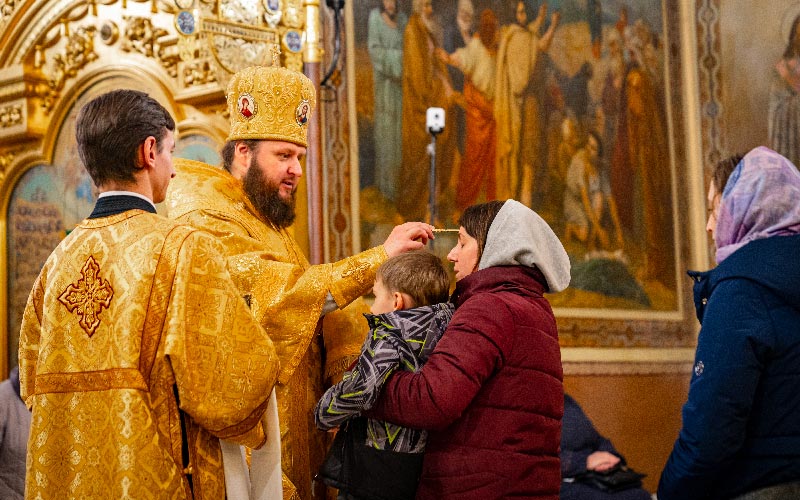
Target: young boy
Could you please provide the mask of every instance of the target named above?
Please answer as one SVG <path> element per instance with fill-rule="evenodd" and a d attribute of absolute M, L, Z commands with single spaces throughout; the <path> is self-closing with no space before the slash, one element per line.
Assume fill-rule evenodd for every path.
<path fill-rule="evenodd" d="M 378 269 L 373 289 L 375 300 L 371 308 L 372 315 L 366 315 L 370 330 L 354 368 L 345 374 L 342 381 L 332 387 L 322 396 L 314 411 L 317 428 L 328 430 L 346 422 L 338 434 L 319 476 L 322 481 L 340 489 L 339 499 L 414 499 L 426 438 L 425 431 L 404 428 L 385 422 L 357 416 L 371 408 L 377 399 L 384 381 L 397 368 L 416 372 L 427 359 L 442 335 L 453 313 L 453 305 L 448 303 L 449 277 L 439 258 L 425 251 L 416 251 L 390 258 Z"/>

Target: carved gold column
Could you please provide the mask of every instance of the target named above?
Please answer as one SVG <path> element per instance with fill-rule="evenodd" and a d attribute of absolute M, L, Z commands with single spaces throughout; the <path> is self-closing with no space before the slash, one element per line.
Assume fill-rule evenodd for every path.
<path fill-rule="evenodd" d="M 306 178 L 308 193 L 309 253 L 309 258 L 312 264 L 322 263 L 324 258 L 324 243 L 322 153 L 323 149 L 321 131 L 322 102 L 320 93 L 321 65 L 323 51 L 320 42 L 321 25 L 320 16 L 320 0 L 304 0 L 303 4 L 306 18 L 305 29 L 304 72 L 311 80 L 317 89 L 318 101 L 318 109 L 309 124 L 308 137 L 308 150 L 306 160 Z"/>

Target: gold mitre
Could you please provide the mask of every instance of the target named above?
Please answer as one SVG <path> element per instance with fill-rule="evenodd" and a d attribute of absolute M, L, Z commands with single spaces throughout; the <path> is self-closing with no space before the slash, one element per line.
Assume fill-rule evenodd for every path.
<path fill-rule="evenodd" d="M 302 73 L 277 66 L 252 66 L 237 72 L 230 81 L 227 88 L 226 96 L 231 125 L 228 141 L 252 139 L 286 141 L 307 147 L 307 136 L 308 124 L 316 104 L 315 89 L 311 81 Z"/>

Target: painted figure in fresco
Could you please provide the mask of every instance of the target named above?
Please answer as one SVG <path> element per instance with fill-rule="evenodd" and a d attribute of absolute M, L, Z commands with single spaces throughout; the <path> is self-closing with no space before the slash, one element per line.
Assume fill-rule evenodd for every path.
<path fill-rule="evenodd" d="M 493 200 L 496 196 L 495 162 L 496 156 L 496 125 L 493 108 L 496 60 L 499 27 L 497 18 L 492 10 L 486 9 L 481 12 L 478 31 L 465 47 L 461 48 L 450 54 L 441 49 L 438 53 L 443 61 L 461 71 L 466 76 L 463 93 L 466 115 L 466 138 L 465 153 L 461 163 L 457 184 L 456 197 L 456 206 L 460 212 L 477 201 L 482 194 L 485 200 Z"/>
<path fill-rule="evenodd" d="M 643 19 L 637 19 L 626 31 L 626 46 L 629 52 L 631 61 L 647 71 L 648 75 L 651 80 L 660 100 L 664 101 L 663 90 L 663 76 L 664 72 L 660 48 L 660 42 L 649 23 Z"/>
<path fill-rule="evenodd" d="M 800 28 L 800 16 L 797 16 L 792 23 L 787 46 L 782 57 L 775 65 L 770 92 L 768 118 L 768 134 L 770 147 L 787 158 L 795 165 L 800 165 Z"/>
<path fill-rule="evenodd" d="M 671 178 L 664 109 L 647 71 L 633 63 L 626 74 L 622 97 L 622 105 L 611 171 L 611 188 L 618 205 L 620 223 L 636 240 L 642 242 L 643 266 L 640 278 L 644 280 L 655 280 L 667 285 L 675 284 L 674 259 Z"/>
<path fill-rule="evenodd" d="M 446 66 L 435 54 L 435 49 L 442 46 L 442 29 L 433 15 L 432 0 L 413 0 L 413 13 L 409 20 L 404 36 L 403 65 L 402 160 L 400 171 L 400 185 L 404 191 L 398 194 L 397 209 L 406 220 L 421 220 L 425 218 L 428 195 L 428 174 L 430 167 L 430 157 L 427 152 L 427 144 L 431 141 L 425 126 L 427 107 L 439 107 L 445 109 L 446 116 L 450 116 L 450 111 L 454 96 Z M 450 176 L 454 160 L 455 147 L 452 127 L 446 127 L 436 140 L 436 166 L 437 202 L 442 203 L 442 194 L 449 191 Z M 439 215 L 445 216 L 440 210 Z"/>
<path fill-rule="evenodd" d="M 386 199 L 396 201 L 396 185 L 402 159 L 401 141 L 402 127 L 402 82 L 401 78 L 403 70 L 403 35 L 408 19 L 405 13 L 398 12 L 396 0 L 382 0 L 381 7 L 372 10 L 369 15 L 368 48 L 373 69 L 374 101 L 375 184 Z"/>
<path fill-rule="evenodd" d="M 76 123 L 76 136 L 82 161 L 101 193 L 91 214 L 77 225 L 49 256 L 33 286 L 20 329 L 19 353 L 20 393 L 33 414 L 25 491 L 28 498 L 62 498 L 217 499 L 226 497 L 225 482 L 221 461 L 220 439 L 258 448 L 265 444 L 267 430 L 265 413 L 280 367 L 274 344 L 252 315 L 227 270 L 219 242 L 208 234 L 157 215 L 155 204 L 164 201 L 169 182 L 175 175 L 172 161 L 175 122 L 166 109 L 144 92 L 122 89 L 100 95 L 82 107 Z"/>
<path fill-rule="evenodd" d="M 466 46 L 472 38 L 474 29 L 474 8 L 472 0 L 458 0 L 455 22 L 445 23 L 444 28 L 443 48 L 447 53 L 451 54 L 457 50 Z M 448 119 L 448 126 L 452 128 L 455 135 L 459 154 L 463 157 L 466 140 L 466 111 L 462 101 L 459 106 L 453 106 L 451 115 Z M 457 67 L 449 66 L 448 71 L 454 92 L 463 93 L 465 76 Z"/>
<path fill-rule="evenodd" d="M 618 30 L 609 30 L 606 42 L 608 53 L 601 61 L 603 79 L 600 103 L 603 146 L 608 151 L 614 151 L 620 112 L 622 90 L 626 67 L 623 48 L 623 40 Z"/>
<path fill-rule="evenodd" d="M 256 113 L 249 120 L 234 112 L 230 112 L 230 133 L 222 150 L 223 168 L 189 160 L 176 160 L 179 175 L 170 188 L 167 201 L 169 216 L 212 233 L 224 244 L 223 253 L 240 294 L 248 299 L 251 311 L 274 341 L 282 365 L 276 388 L 280 429 L 281 460 L 285 477 L 284 498 L 324 498 L 324 485 L 311 480 L 324 459 L 327 435 L 316 430 L 310 413 L 326 385 L 341 375 L 356 358 L 363 340 L 363 313 L 368 308 L 360 297 L 370 290 L 378 266 L 390 256 L 421 248 L 433 234 L 429 225 L 410 221 L 394 228 L 383 244 L 334 263 L 311 265 L 289 229 L 296 217 L 295 202 L 307 145 L 307 125 L 297 126 L 296 107 L 309 105 L 307 117 L 311 118 L 316 102 L 314 86 L 304 74 L 284 68 L 256 66 L 236 72 L 227 88 L 228 109 L 235 110 L 237 97 L 250 91 Z"/>
<path fill-rule="evenodd" d="M 548 202 L 554 205 L 562 205 L 566 185 L 567 173 L 573 158 L 583 146 L 585 133 L 575 118 L 571 116 L 566 116 L 558 110 L 553 110 L 549 117 L 549 121 L 562 120 L 557 124 L 550 124 L 548 132 L 548 198 Z"/>
<path fill-rule="evenodd" d="M 543 36 L 539 34 L 546 16 L 547 6 L 543 3 L 534 22 L 528 23 L 525 1 L 519 1 L 516 5 L 516 23 L 502 28 L 497 57 L 497 69 L 494 106 L 497 123 L 497 163 L 498 197 L 504 199 L 513 197 L 530 206 L 531 188 L 535 174 L 534 170 L 540 163 L 543 133 L 540 115 L 540 93 L 542 89 L 541 53 L 548 50 L 560 18 L 560 12 L 553 13 L 550 26 Z"/>
<path fill-rule="evenodd" d="M 607 180 L 601 173 L 600 166 L 602 159 L 602 148 L 599 136 L 593 132 L 589 132 L 584 146 L 573 157 L 566 175 L 566 189 L 564 194 L 565 244 L 574 238 L 585 244 L 589 251 L 598 249 L 607 250 L 620 249 L 623 244 L 615 203 L 607 184 Z"/>

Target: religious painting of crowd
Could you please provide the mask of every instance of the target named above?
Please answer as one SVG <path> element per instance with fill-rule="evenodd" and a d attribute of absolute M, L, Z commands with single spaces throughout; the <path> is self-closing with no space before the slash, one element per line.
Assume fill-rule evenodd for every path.
<path fill-rule="evenodd" d="M 550 297 L 554 307 L 658 311 L 675 311 L 678 307 L 675 215 L 665 65 L 664 10 L 660 0 L 566 0 L 542 1 L 428 0 L 353 0 L 356 109 L 358 123 L 361 239 L 364 248 L 381 241 L 394 223 L 404 220 L 429 220 L 430 135 L 426 127 L 427 107 L 444 108 L 447 126 L 435 137 L 436 188 L 435 225 L 456 228 L 459 215 L 468 205 L 488 200 L 514 198 L 535 209 L 557 232 L 574 264 L 571 288 Z"/>

